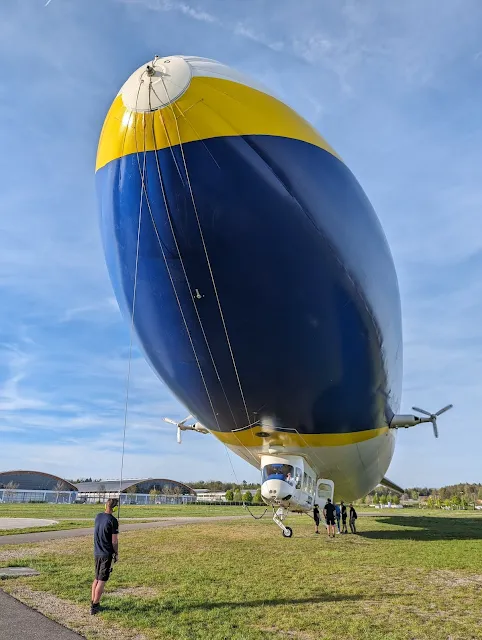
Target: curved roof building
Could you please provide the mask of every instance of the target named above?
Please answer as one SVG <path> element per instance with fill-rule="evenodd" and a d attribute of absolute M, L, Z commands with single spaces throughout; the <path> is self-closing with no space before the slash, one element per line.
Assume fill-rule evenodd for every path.
<path fill-rule="evenodd" d="M 70 482 L 54 475 L 43 472 L 24 470 L 14 470 L 12 471 L 0 472 L 0 488 L 7 488 L 32 491 L 36 490 L 51 491 L 77 491 L 77 487 Z"/>
<path fill-rule="evenodd" d="M 121 493 L 129 493 L 148 494 L 152 490 L 156 490 L 163 494 L 180 495 L 196 495 L 195 491 L 190 487 L 180 482 L 168 479 L 160 478 L 149 478 L 147 479 L 133 479 L 123 480 L 120 489 Z M 119 480 L 106 480 L 104 481 L 78 483 L 77 486 L 79 493 L 119 493 Z"/>

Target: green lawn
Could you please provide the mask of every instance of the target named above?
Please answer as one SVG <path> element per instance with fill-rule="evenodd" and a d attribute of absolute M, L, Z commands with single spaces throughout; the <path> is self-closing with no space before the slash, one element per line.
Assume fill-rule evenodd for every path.
<path fill-rule="evenodd" d="M 122 505 L 120 513 L 121 517 L 138 518 L 161 517 L 177 517 L 229 515 L 240 515 L 248 513 L 242 506 L 235 506 L 213 505 L 198 503 L 191 505 L 156 505 L 138 506 Z M 81 518 L 94 518 L 97 513 L 103 510 L 103 504 L 38 504 L 32 503 L 14 504 L 0 504 L 0 517 L 25 517 L 55 519 L 64 518 L 68 519 Z M 260 512 L 264 511 L 264 507 L 254 506 L 250 509 Z"/>
<path fill-rule="evenodd" d="M 5 536 L 17 534 L 21 534 L 43 532 L 93 527 L 94 523 L 93 517 L 85 520 L 62 520 L 58 522 L 58 524 L 33 527 L 10 529 L 0 529 L 0 536 Z M 128 523 L 138 523 L 151 522 L 151 519 L 147 520 L 140 518 L 141 519 L 129 520 Z"/>
<path fill-rule="evenodd" d="M 359 535 L 338 536 L 333 540 L 313 534 L 312 524 L 306 516 L 292 516 L 289 521 L 295 532 L 293 539 L 284 539 L 270 520 L 206 523 L 178 528 L 127 533 L 121 537 L 120 558 L 108 586 L 104 610 L 95 622 L 122 626 L 128 639 L 141 632 L 147 639 L 206 640 L 265 640 L 274 638 L 316 640 L 469 640 L 482 637 L 480 614 L 482 607 L 482 517 L 473 513 L 413 512 L 358 519 Z M 5 581 L 2 586 L 21 595 L 23 587 L 45 592 L 83 606 L 86 620 L 92 574 L 91 540 L 80 539 L 51 543 L 39 554 L 39 546 L 26 548 L 17 555 L 14 564 L 31 566 L 42 572 L 39 577 Z M 82 630 L 88 639 L 102 637 L 94 626 L 86 628 L 71 620 L 69 625 Z M 56 616 L 62 619 L 61 605 Z"/>

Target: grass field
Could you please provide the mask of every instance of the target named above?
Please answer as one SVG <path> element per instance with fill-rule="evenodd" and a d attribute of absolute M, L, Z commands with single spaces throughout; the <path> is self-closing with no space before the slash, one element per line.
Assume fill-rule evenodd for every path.
<path fill-rule="evenodd" d="M 10 504 L 0 504 L 0 517 L 11 517 L 60 519 L 94 518 L 96 514 L 103 510 L 103 504 L 41 504 L 29 503 L 21 504 L 14 503 Z M 247 513 L 243 506 L 230 506 L 212 505 L 199 503 L 191 505 L 154 505 L 138 506 L 122 505 L 120 513 L 121 517 L 130 518 L 171 517 L 181 516 L 185 517 L 204 516 L 241 515 Z M 249 508 L 256 513 L 264 511 L 264 507 L 254 505 Z"/>
<path fill-rule="evenodd" d="M 9 564 L 32 566 L 42 572 L 39 577 L 5 581 L 1 586 L 41 608 L 51 604 L 46 612 L 82 632 L 88 638 L 110 638 L 109 627 L 116 638 L 202 640 L 324 639 L 377 640 L 469 640 L 482 637 L 480 614 L 482 607 L 482 517 L 472 513 L 412 513 L 358 519 L 359 535 L 338 536 L 333 540 L 313 534 L 312 524 L 306 516 L 293 516 L 290 520 L 296 535 L 287 541 L 269 520 L 246 520 L 241 523 L 211 522 L 181 528 L 127 533 L 121 537 L 120 559 L 108 584 L 104 611 L 96 619 L 87 616 L 92 569 L 90 538 L 55 542 L 15 549 Z M 8 548 L 0 556 L 8 565 Z"/>

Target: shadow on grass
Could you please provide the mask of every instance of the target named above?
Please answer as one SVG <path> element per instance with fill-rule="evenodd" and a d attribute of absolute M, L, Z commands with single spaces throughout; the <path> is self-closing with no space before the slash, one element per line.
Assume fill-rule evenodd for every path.
<path fill-rule="evenodd" d="M 353 601 L 369 599 L 373 599 L 373 595 L 365 594 L 347 594 L 324 593 L 303 598 L 265 598 L 256 600 L 203 602 L 194 603 L 190 602 L 183 603 L 177 602 L 164 602 L 160 603 L 157 599 L 149 601 L 129 598 L 129 611 L 136 614 L 149 615 L 160 611 L 169 611 L 175 614 L 195 609 L 208 611 L 225 608 L 232 608 L 236 609 L 303 604 L 310 604 Z M 125 610 L 126 601 L 120 597 L 114 600 L 106 600 L 104 609 L 112 612 Z M 380 597 L 387 598 L 407 596 L 407 593 L 383 593 Z"/>
<path fill-rule="evenodd" d="M 378 523 L 395 526 L 401 528 L 393 529 L 364 531 L 358 529 L 358 535 L 365 538 L 374 539 L 397 540 L 418 540 L 422 541 L 435 540 L 465 540 L 482 539 L 482 518 L 478 517 L 451 518 L 447 517 L 429 517 L 392 516 L 383 518 L 377 518 Z"/>

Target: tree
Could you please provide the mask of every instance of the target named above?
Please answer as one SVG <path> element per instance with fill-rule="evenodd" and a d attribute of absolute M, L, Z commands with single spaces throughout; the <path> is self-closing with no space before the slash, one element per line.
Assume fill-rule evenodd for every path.
<path fill-rule="evenodd" d="M 154 488 L 152 488 L 149 493 L 150 498 L 149 499 L 151 503 L 155 503 L 156 499 L 156 497 L 160 495 L 160 491 L 158 489 Z"/>
<path fill-rule="evenodd" d="M 396 505 L 399 505 L 400 503 L 400 498 L 398 494 L 395 494 L 392 499 L 392 503 Z"/>
<path fill-rule="evenodd" d="M 226 491 L 225 498 L 227 502 L 233 502 L 234 500 L 234 494 L 232 490 L 230 489 Z"/>
<path fill-rule="evenodd" d="M 261 488 L 258 488 L 254 496 L 253 501 L 254 503 L 258 504 L 263 503 L 261 491 Z"/>
<path fill-rule="evenodd" d="M 244 502 L 251 503 L 253 499 L 252 493 L 250 491 L 246 491 L 243 495 L 243 500 Z"/>
<path fill-rule="evenodd" d="M 413 500 L 417 500 L 419 499 L 419 495 L 418 491 L 414 490 L 413 489 L 410 493 L 412 501 Z"/>
<path fill-rule="evenodd" d="M 380 498 L 380 504 L 385 505 L 387 504 L 388 500 L 386 495 L 382 495 Z"/>
<path fill-rule="evenodd" d="M 241 492 L 239 488 L 237 488 L 234 494 L 233 501 L 236 502 L 242 502 L 243 500 L 243 498 Z"/>
<path fill-rule="evenodd" d="M 373 503 L 376 505 L 380 504 L 380 498 L 378 494 L 379 493 L 375 493 L 375 494 L 373 498 Z"/>

